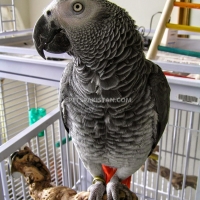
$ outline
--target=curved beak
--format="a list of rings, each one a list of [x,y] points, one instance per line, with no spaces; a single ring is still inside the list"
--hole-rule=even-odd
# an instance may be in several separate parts
[[[63,29],[59,26],[53,21],[48,21],[48,19],[43,15],[42,15],[37,22],[34,28],[33,35],[33,39],[36,49],[41,57],[45,58],[44,50],[48,51],[47,52],[59,54],[60,53],[64,53],[70,50],[70,43],[65,33],[65,30]]]

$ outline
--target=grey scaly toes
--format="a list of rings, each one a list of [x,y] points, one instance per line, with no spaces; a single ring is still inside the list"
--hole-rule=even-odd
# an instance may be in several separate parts
[[[87,200],[102,200],[102,198],[105,192],[106,188],[104,184],[105,183],[101,181],[97,181],[89,187],[88,190],[90,192],[89,199]]]
[[[121,199],[119,197],[120,191],[124,192],[126,197],[125,199],[128,200],[132,200],[133,198],[132,193],[127,186],[121,183],[120,182],[117,176],[113,176],[110,181],[107,185],[106,189],[107,193],[107,200],[117,200]]]

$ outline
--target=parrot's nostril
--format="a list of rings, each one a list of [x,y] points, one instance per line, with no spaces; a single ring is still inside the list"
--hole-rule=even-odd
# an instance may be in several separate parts
[[[47,16],[50,16],[51,15],[51,11],[49,9],[47,12]]]

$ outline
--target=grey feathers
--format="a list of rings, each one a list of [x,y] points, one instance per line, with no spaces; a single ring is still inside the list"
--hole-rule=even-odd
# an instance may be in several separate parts
[[[78,2],[83,4],[83,11],[79,13],[72,12],[72,0],[65,1],[63,0],[55,3],[47,8],[51,11],[51,15],[42,20],[46,22],[56,21],[54,29],[58,28],[56,33],[61,30],[62,34],[51,36],[56,42],[56,46],[48,45],[48,39],[44,45],[37,44],[53,52],[58,52],[57,47],[62,46],[56,38],[65,35],[65,40],[69,42],[66,51],[74,57],[74,62],[68,65],[65,70],[61,81],[60,96],[61,111],[63,120],[66,128],[72,136],[77,149],[81,158],[92,174],[92,163],[104,164],[118,168],[125,166],[133,167],[131,173],[138,169],[152,151],[163,133],[168,118],[169,106],[169,96],[170,90],[166,79],[159,66],[145,59],[143,52],[143,43],[140,34],[136,29],[135,23],[125,10],[106,0],[81,0]],[[48,31],[52,34],[51,30]]]

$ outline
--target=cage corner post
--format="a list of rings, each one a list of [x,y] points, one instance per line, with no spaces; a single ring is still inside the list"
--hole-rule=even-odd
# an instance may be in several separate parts
[[[5,183],[7,183],[5,173],[6,175],[4,167],[5,165],[3,160],[1,163],[0,161],[0,199],[2,200],[6,199],[5,200],[9,199],[8,190],[7,184]]]
[[[3,187],[2,183],[1,179],[2,181],[1,176],[1,172],[0,174],[0,199],[4,200],[2,199],[4,199],[3,192]]]
[[[69,182],[70,172],[69,167],[71,166],[67,166],[67,162],[68,163],[71,163],[67,161],[69,161],[69,152],[67,151],[68,149],[68,142],[66,139],[66,146],[62,145],[62,138],[66,136],[67,139],[67,134],[65,134],[65,129],[62,123],[62,120],[60,116],[59,121],[59,126],[60,134],[59,132],[60,136],[59,135],[60,139],[60,149],[61,155],[62,171],[62,175],[63,185],[70,187],[72,185]]]
[[[5,174],[6,174],[4,166],[5,166],[4,160],[2,160],[4,161],[0,160],[0,199],[2,200],[6,199],[5,200],[9,199],[8,191],[8,187],[7,184],[4,183],[7,183]],[[1,134],[0,137],[0,146],[2,145],[1,138]]]

